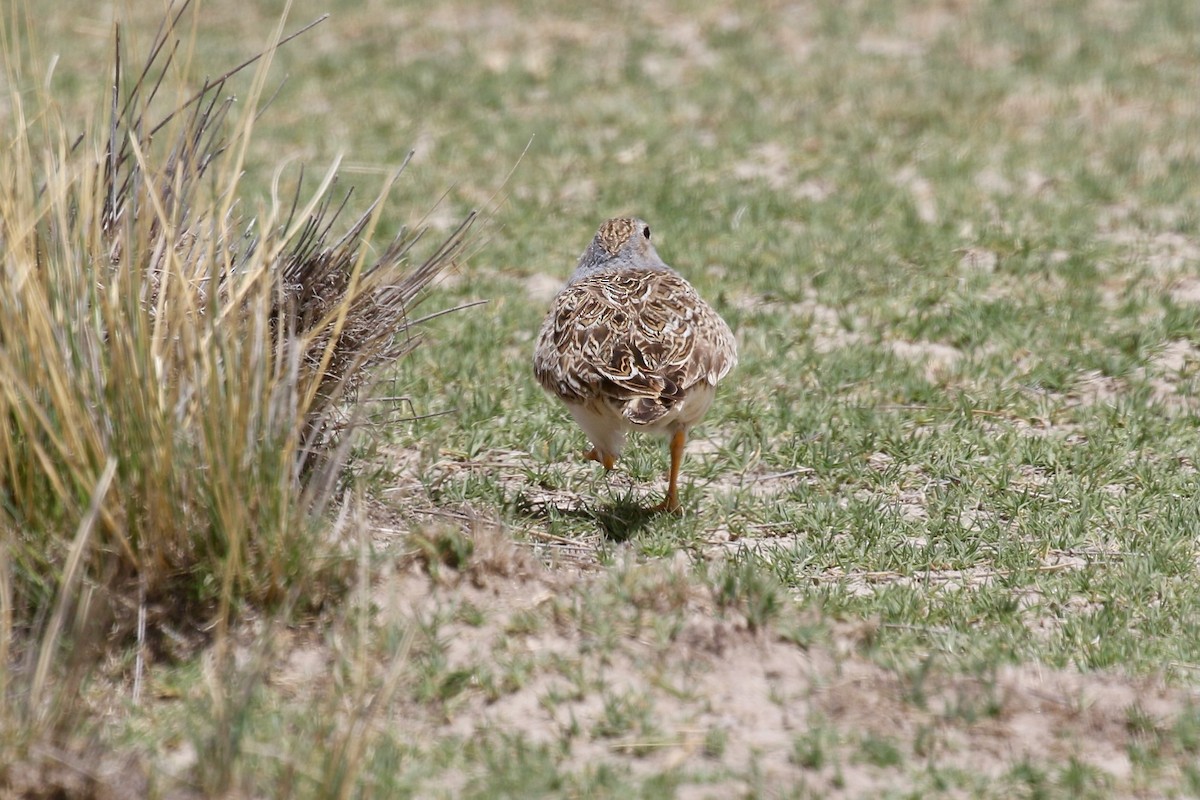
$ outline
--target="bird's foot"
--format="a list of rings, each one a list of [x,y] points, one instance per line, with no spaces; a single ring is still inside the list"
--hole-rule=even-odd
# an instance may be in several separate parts
[[[650,511],[657,513],[670,513],[678,515],[682,514],[682,506],[676,493],[669,493],[667,497],[660,503],[650,508]]]
[[[611,471],[614,467],[617,461],[616,457],[607,453],[600,454],[595,447],[583,453],[583,458],[595,461],[603,465],[606,471]]]

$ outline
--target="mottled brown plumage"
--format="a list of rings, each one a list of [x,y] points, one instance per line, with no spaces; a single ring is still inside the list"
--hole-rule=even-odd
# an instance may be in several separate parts
[[[666,265],[654,251],[648,226],[638,219],[622,218],[605,222],[581,258],[573,276],[555,298],[539,334],[534,356],[534,372],[541,386],[562,400],[594,444],[587,455],[611,469],[623,448],[626,430],[664,434],[672,438],[672,466],[665,509],[678,510],[677,478],[687,431],[701,419],[712,401],[717,383],[736,365],[736,343],[728,326],[683,277]]]

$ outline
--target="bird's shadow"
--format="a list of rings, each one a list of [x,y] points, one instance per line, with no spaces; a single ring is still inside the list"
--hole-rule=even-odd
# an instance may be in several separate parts
[[[586,507],[577,509],[572,513],[577,516],[593,520],[601,529],[608,540],[617,543],[625,542],[639,533],[654,520],[662,516],[663,512],[627,499],[623,499],[592,508]]]
[[[547,502],[526,506],[525,511],[532,516],[541,518],[549,522],[554,515],[593,522],[599,527],[606,539],[615,543],[624,543],[642,531],[655,519],[663,516],[664,512],[629,497],[598,505],[584,503],[565,506]]]

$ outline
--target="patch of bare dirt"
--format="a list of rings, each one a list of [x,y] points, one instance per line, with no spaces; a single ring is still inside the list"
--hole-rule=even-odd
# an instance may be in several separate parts
[[[536,305],[549,307],[550,302],[564,286],[565,278],[560,275],[551,275],[543,273],[536,273],[524,279],[524,288],[531,303]]]
[[[898,358],[925,366],[925,379],[935,384],[945,379],[963,355],[962,351],[952,346],[934,342],[897,340],[890,343],[891,350]]]
[[[908,190],[917,218],[926,225],[932,225],[937,223],[940,217],[939,208],[932,183],[920,174],[914,166],[906,165],[897,172],[893,179],[897,186]]]
[[[917,679],[873,662],[864,652],[874,627],[831,624],[829,640],[806,648],[750,626],[738,612],[725,608],[689,575],[686,562],[623,567],[630,575],[615,592],[611,575],[545,570],[495,533],[483,565],[472,576],[432,579],[419,569],[398,573],[373,597],[383,614],[420,618],[467,604],[486,610],[484,622],[448,622],[437,633],[446,644],[447,668],[475,672],[517,660],[530,665],[519,682],[498,693],[472,688],[435,710],[407,707],[403,720],[415,743],[445,736],[469,738],[502,734],[562,747],[569,762],[594,768],[604,763],[646,776],[674,770],[696,779],[681,795],[749,791],[753,774],[768,785],[806,786],[824,796],[859,796],[879,793],[916,778],[930,761],[990,780],[1001,779],[1019,762],[1053,766],[1073,759],[1108,774],[1118,787],[1132,775],[1129,748],[1137,734],[1128,723],[1133,711],[1166,728],[1192,695],[1157,682],[1027,665],[978,676],[934,668]],[[902,754],[898,766],[879,766],[860,757],[863,740],[889,741]],[[799,743],[818,733],[828,738],[820,764],[796,755]],[[978,583],[982,576],[946,574],[944,585]]]
[[[1138,370],[1136,375],[1149,384],[1152,401],[1171,414],[1193,414],[1196,408],[1194,380],[1200,365],[1200,349],[1187,340],[1174,340],[1169,342],[1152,358],[1147,366]]]
[[[804,331],[804,335],[810,340],[816,352],[826,353],[865,341],[863,331],[866,327],[865,320],[846,311],[837,309],[819,302],[812,290],[805,290],[806,299],[791,303],[780,303],[758,295],[746,293],[734,294],[729,299],[730,304],[737,309],[748,312],[762,311],[766,309],[785,311],[794,318],[796,329]]]
[[[961,255],[958,266],[960,271],[964,273],[976,273],[989,274],[995,271],[999,262],[999,256],[995,251],[981,247],[971,247],[960,250]]]
[[[1196,396],[1191,387],[1200,364],[1200,350],[1185,340],[1175,340],[1168,343],[1143,366],[1130,371],[1126,377],[1118,378],[1095,371],[1083,372],[1077,379],[1074,386],[1064,395],[1054,396],[1067,407],[1076,406],[1113,405],[1130,396],[1132,386],[1143,383],[1148,390],[1148,402],[1168,416],[1196,413]]]
[[[1100,239],[1112,245],[1126,258],[1135,264],[1148,268],[1152,273],[1162,276],[1180,276],[1172,295],[1180,302],[1188,302],[1189,292],[1187,288],[1193,280],[1191,274],[1200,263],[1200,239],[1170,229],[1176,225],[1184,211],[1175,207],[1143,207],[1127,202],[1112,205],[1102,209],[1098,216],[1098,234]]]
[[[760,184],[773,191],[789,193],[794,199],[815,202],[824,201],[837,192],[837,186],[832,182],[821,177],[802,178],[793,163],[795,155],[793,146],[769,140],[754,146],[746,157],[733,163],[730,168],[733,177],[742,181]]]
[[[0,765],[0,800],[20,798],[27,800],[57,800],[61,798],[76,798],[80,800],[119,800],[146,796],[149,786],[145,765],[130,757],[107,754],[82,745],[79,750],[65,750],[57,747],[35,746],[27,756],[16,763]]]
[[[1181,278],[1172,285],[1168,293],[1172,300],[1182,305],[1200,305],[1200,278],[1190,276]]]
[[[1127,393],[1126,385],[1120,379],[1106,375],[1096,370],[1091,370],[1080,375],[1076,381],[1075,385],[1067,395],[1066,399],[1069,405],[1079,405],[1088,406],[1104,404],[1112,404]]]

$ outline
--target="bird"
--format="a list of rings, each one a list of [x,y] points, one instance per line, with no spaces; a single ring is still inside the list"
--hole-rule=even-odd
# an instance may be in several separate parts
[[[561,400],[592,444],[583,456],[612,471],[631,431],[668,437],[670,462],[666,499],[651,510],[681,513],[678,481],[689,431],[701,420],[714,400],[716,386],[737,364],[737,343],[729,326],[680,273],[668,266],[655,251],[649,226],[637,217],[619,217],[603,222],[580,258],[574,272],[554,298],[536,339],[533,361],[534,376],[545,391]]]

